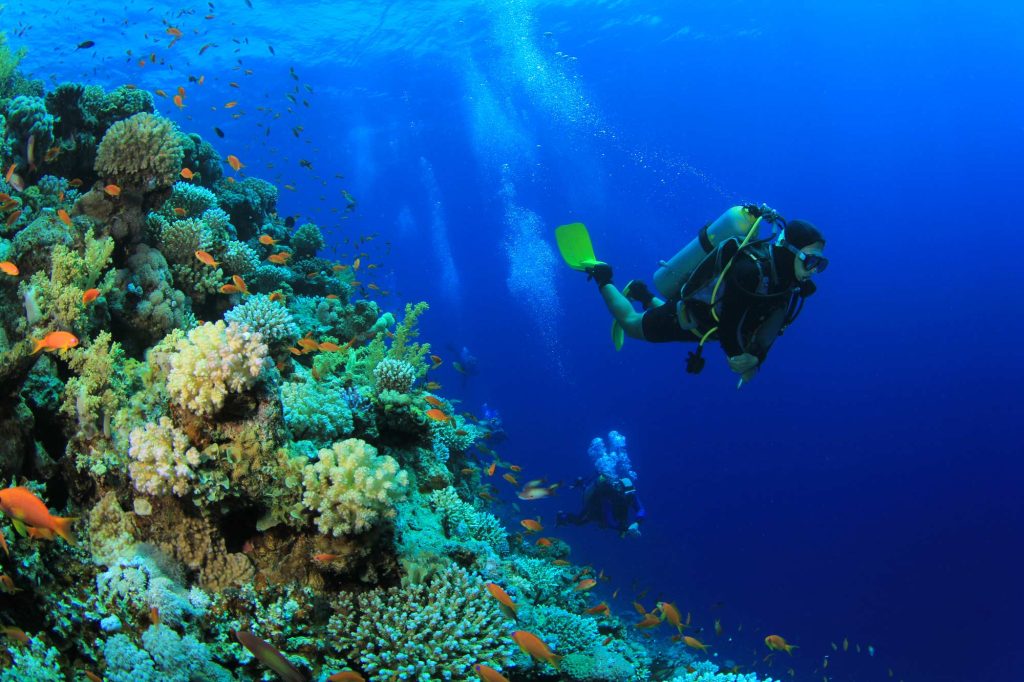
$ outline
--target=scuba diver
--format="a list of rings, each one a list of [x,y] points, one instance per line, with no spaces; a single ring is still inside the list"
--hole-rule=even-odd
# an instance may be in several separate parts
[[[568,514],[560,510],[556,517],[556,526],[569,524],[580,525],[595,523],[602,528],[611,528],[625,536],[638,537],[640,533],[639,527],[645,516],[645,510],[639,499],[633,482],[637,477],[627,452],[625,436],[614,430],[608,433],[607,443],[599,436],[592,440],[587,451],[596,471],[587,481],[581,476],[570,488],[583,488],[583,505],[579,514]]]
[[[644,521],[646,514],[645,510],[637,495],[636,488],[629,477],[611,478],[603,474],[597,474],[588,481],[579,478],[570,488],[583,488],[583,503],[581,511],[576,514],[568,514],[563,511],[557,511],[556,526],[596,523],[600,528],[609,528],[617,531],[623,536],[640,537],[640,524]]]
[[[662,261],[653,278],[657,296],[640,280],[631,280],[620,292],[612,283],[612,266],[596,259],[585,227],[580,222],[562,226],[555,231],[559,247],[567,263],[595,281],[613,319],[612,336],[618,350],[626,336],[651,342],[697,342],[697,350],[688,354],[686,372],[696,374],[704,368],[703,347],[708,340],[718,340],[728,359],[730,369],[741,376],[737,388],[754,378],[775,340],[800,313],[805,299],[817,290],[810,277],[825,271],[829,260],[822,255],[826,240],[813,224],[800,220],[785,220],[765,204],[732,207],[713,222],[704,226],[693,240],[668,261]],[[762,222],[773,225],[773,234],[765,239],[756,239]],[[641,304],[643,313],[634,310],[633,301]]]

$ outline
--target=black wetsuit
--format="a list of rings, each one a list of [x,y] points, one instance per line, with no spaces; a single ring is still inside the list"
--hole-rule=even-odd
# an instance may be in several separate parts
[[[717,325],[718,329],[710,338],[717,339],[728,357],[749,353],[764,361],[772,344],[785,324],[797,291],[791,255],[783,251],[765,246],[770,257],[760,259],[761,268],[747,253],[742,253],[735,259],[718,292],[721,302],[719,322],[715,323],[709,303],[692,298],[685,302],[688,317],[696,323],[696,331],[684,330],[678,324],[677,309],[680,299],[676,297],[646,312],[642,320],[644,339],[652,342],[697,341],[710,329]],[[691,277],[693,282],[715,281],[716,259],[706,258]],[[722,245],[722,264],[735,254],[738,244],[731,240]]]
[[[641,523],[647,514],[635,491],[627,495],[622,488],[617,486],[603,476],[598,476],[586,485],[583,495],[583,509],[577,514],[565,514],[560,517],[560,523],[569,523],[575,525],[583,525],[589,523],[596,523],[602,528],[611,528],[620,532],[626,532],[632,523]]]

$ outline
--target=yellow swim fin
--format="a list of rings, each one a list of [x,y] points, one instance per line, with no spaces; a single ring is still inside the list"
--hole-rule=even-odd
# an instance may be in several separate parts
[[[624,329],[617,320],[613,320],[611,331],[613,343],[616,351],[620,351],[624,344],[625,334]]]
[[[584,271],[588,265],[594,265],[597,261],[589,234],[584,224],[578,222],[559,226],[555,231],[556,240],[561,254],[566,263],[575,270]]]

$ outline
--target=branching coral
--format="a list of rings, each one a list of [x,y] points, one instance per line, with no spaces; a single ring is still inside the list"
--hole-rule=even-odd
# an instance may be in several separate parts
[[[351,434],[354,428],[353,413],[344,398],[343,389],[335,379],[319,383],[310,377],[303,381],[288,381],[281,386],[281,398],[284,411],[285,422],[295,439],[315,441],[322,446]]]
[[[500,612],[496,601],[487,594],[481,578],[452,566],[420,583],[407,582],[402,587],[371,591],[357,595],[341,595],[328,625],[332,642],[342,658],[365,672],[370,682],[383,682],[394,679],[439,680],[468,679],[473,675],[472,666],[480,662],[499,668],[509,664],[514,649],[505,618]]]
[[[389,358],[384,358],[373,370],[376,388],[378,392],[393,391],[400,393],[408,393],[417,375],[415,367],[406,361]]]
[[[202,680],[212,682],[232,682],[236,679],[226,670],[213,662],[208,648],[191,635],[180,636],[168,626],[160,624],[147,628],[142,634],[142,648],[137,647],[127,635],[115,634],[106,641],[104,652],[106,663],[105,679],[111,682],[147,682],[151,680],[160,680],[170,682],[190,682],[194,680]]]
[[[190,442],[186,434],[177,429],[169,418],[163,417],[156,423],[148,423],[131,430],[129,456],[132,461],[129,467],[129,472],[137,490],[152,495],[160,495],[172,492],[180,497],[188,494],[197,475],[195,470],[202,461],[201,454]]]
[[[464,541],[478,541],[486,543],[495,551],[501,554],[507,554],[509,550],[507,534],[500,521],[490,513],[476,510],[473,506],[461,500],[453,488],[449,487],[431,492],[430,498],[431,504],[442,517],[444,530],[448,537]]]
[[[143,112],[113,124],[108,130],[99,145],[95,167],[96,172],[123,188],[145,191],[169,187],[176,179],[181,168],[183,156],[182,146],[171,121]]]
[[[251,331],[234,323],[227,325],[220,321],[202,325],[189,332],[188,337],[178,343],[176,353],[171,357],[166,390],[176,404],[197,414],[212,415],[220,409],[229,393],[241,393],[252,386],[264,367],[268,351],[259,333]]]
[[[285,305],[277,301],[272,301],[267,295],[255,295],[250,297],[243,303],[236,305],[225,313],[224,320],[229,323],[236,323],[242,326],[247,326],[253,331],[260,333],[263,339],[272,346],[282,344],[287,345],[293,343],[295,338],[299,336],[299,330],[292,317]]]
[[[400,469],[397,461],[387,456],[378,456],[376,448],[358,439],[349,439],[335,444],[329,449],[321,449],[318,454],[318,461],[305,467],[303,477],[304,494],[302,503],[308,508],[317,512],[316,524],[323,533],[338,536],[366,531],[380,520],[394,518],[394,504],[405,497],[409,483],[408,473]]]

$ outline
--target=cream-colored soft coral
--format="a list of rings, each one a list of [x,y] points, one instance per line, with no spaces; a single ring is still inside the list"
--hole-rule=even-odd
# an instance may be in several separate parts
[[[405,498],[409,486],[408,473],[400,468],[396,460],[388,456],[379,456],[374,447],[359,439],[348,439],[334,444],[330,449],[321,449],[318,454],[318,461],[305,467],[303,474],[304,493],[303,505],[319,513],[315,523],[323,533],[335,536],[362,532],[370,528],[381,518],[394,518],[395,504]]]
[[[171,357],[167,385],[168,394],[176,404],[197,414],[213,415],[220,409],[229,393],[241,393],[253,385],[266,363],[269,351],[260,334],[236,323],[225,325],[223,320],[198,326],[178,343],[176,352]]]

